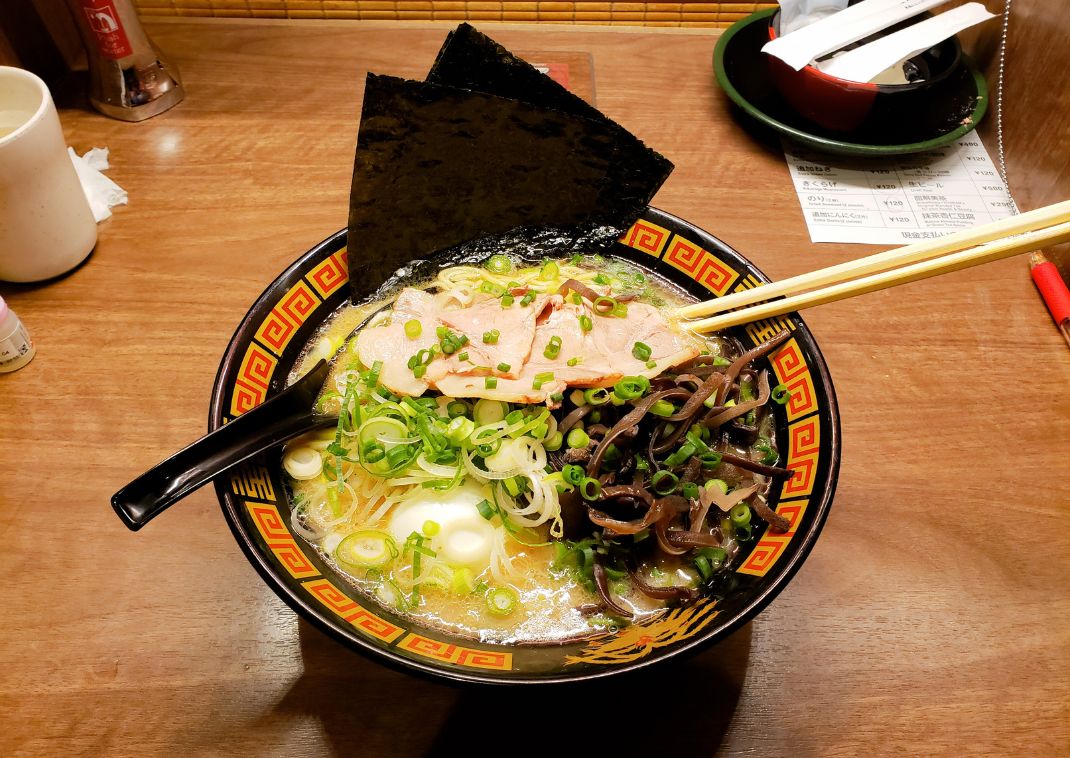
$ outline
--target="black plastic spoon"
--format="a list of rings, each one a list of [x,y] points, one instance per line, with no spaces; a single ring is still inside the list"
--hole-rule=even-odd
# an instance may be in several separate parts
[[[155,466],[132,481],[112,496],[111,503],[118,516],[130,530],[136,531],[168,507],[224,472],[257,454],[314,429],[337,423],[337,416],[313,413],[314,402],[329,372],[330,362],[321,359],[307,374],[272,398],[191,444]]]

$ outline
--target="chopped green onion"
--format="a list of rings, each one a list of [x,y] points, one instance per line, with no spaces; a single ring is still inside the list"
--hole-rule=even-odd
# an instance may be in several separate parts
[[[730,518],[735,526],[740,526],[749,524],[751,517],[751,508],[745,503],[740,503],[730,510]]]
[[[477,509],[482,517],[487,520],[491,520],[497,512],[495,507],[487,500],[483,498],[477,505]]]
[[[507,308],[513,305],[514,301],[514,297],[510,294],[506,294],[501,297],[501,304],[503,308]]]
[[[361,454],[361,460],[366,463],[375,463],[381,460],[385,457],[386,453],[384,446],[376,442],[368,442],[365,446]]]
[[[646,458],[640,455],[635,455],[635,466],[638,471],[646,471],[650,469],[650,465]]]
[[[722,454],[716,452],[708,451],[700,454],[699,457],[703,468],[714,468],[720,465],[722,461]]]
[[[563,479],[570,484],[575,485],[579,485],[585,477],[585,472],[583,467],[575,464],[570,464],[563,467],[561,471]]]
[[[711,479],[706,481],[704,486],[708,489],[712,486],[716,486],[723,494],[727,494],[728,490],[728,485],[724,480],[718,479]]]
[[[383,367],[383,363],[380,359],[374,362],[372,367],[368,373],[366,380],[366,382],[369,387],[373,387],[377,385]]]
[[[446,435],[449,440],[455,444],[459,444],[469,437],[475,429],[475,422],[463,416],[457,416],[451,420],[447,427]]]
[[[422,324],[417,319],[411,319],[404,324],[404,329],[406,336],[410,339],[416,339],[422,334]]]
[[[703,556],[696,556],[694,559],[694,563],[697,570],[698,570],[703,581],[707,581],[713,576],[713,570],[707,558]]]
[[[604,461],[607,463],[611,463],[619,459],[621,455],[620,450],[611,442],[606,448],[604,455]]]
[[[540,271],[539,278],[545,281],[549,281],[557,278],[560,272],[558,264],[556,262],[550,261],[543,265]]]
[[[469,355],[467,351],[461,353],[457,355],[458,360],[464,362],[469,360]]]
[[[697,557],[702,557],[708,560],[713,567],[717,568],[724,564],[727,559],[727,553],[723,548],[715,547],[704,547],[694,551]]]
[[[681,494],[688,499],[697,499],[700,493],[698,485],[693,482],[685,482],[681,489]]]
[[[689,442],[683,445],[666,459],[666,465],[671,468],[682,464],[688,461],[697,451],[697,447]]]
[[[522,485],[522,480],[518,477],[511,477],[502,481],[503,486],[510,496],[515,497],[519,496],[523,490]]]
[[[777,404],[782,405],[786,404],[791,397],[791,390],[784,384],[778,384],[771,392],[771,397]]]
[[[463,567],[454,571],[451,583],[451,587],[454,593],[460,595],[465,595],[470,594],[476,590],[476,583],[471,568]]]
[[[436,327],[436,337],[441,340],[447,337],[450,333],[448,328],[440,325]]]
[[[651,348],[645,343],[638,341],[634,343],[632,350],[632,354],[637,360],[646,361],[650,359],[651,355]]]
[[[649,412],[655,415],[665,417],[672,415],[675,411],[675,407],[670,402],[663,400],[659,400],[651,405]]]
[[[609,401],[609,391],[604,388],[592,388],[584,391],[584,399],[587,404],[594,405],[603,405]]]
[[[590,443],[590,439],[588,435],[583,429],[573,428],[568,432],[567,439],[567,443],[569,447],[575,449],[587,447]]]
[[[573,367],[577,365],[581,362],[581,359],[577,357],[572,357],[567,360],[566,363],[568,366]]]
[[[466,415],[469,409],[468,404],[460,400],[451,400],[446,407],[448,417],[452,419],[457,417]]]
[[[617,302],[617,303],[609,314],[612,316],[620,318],[625,318],[627,315],[627,304],[623,302]]]
[[[554,380],[554,376],[553,372],[543,372],[537,374],[534,378],[532,386],[533,390],[540,390],[541,386]]]
[[[439,533],[441,528],[440,524],[432,520],[426,520],[422,526],[421,530],[426,537],[433,537]]]
[[[641,397],[650,388],[650,382],[646,377],[636,376],[626,376],[619,381],[613,388],[613,393],[623,400],[629,400]]]
[[[483,343],[488,344],[497,344],[500,334],[499,330],[495,329],[484,333],[482,339]]]
[[[569,398],[572,403],[577,406],[581,406],[586,404],[584,397],[583,390],[575,389],[569,393]]]
[[[507,407],[505,403],[499,401],[486,399],[477,400],[473,408],[473,418],[481,425],[493,424],[504,419],[507,411]]]
[[[507,616],[515,611],[518,600],[517,593],[512,589],[508,587],[501,587],[499,588],[493,588],[488,591],[485,598],[485,603],[489,612],[497,616]]]
[[[524,295],[521,300],[520,303],[521,306],[526,306],[532,303],[536,296],[530,291]]]
[[[671,494],[675,489],[680,479],[673,473],[666,470],[660,470],[654,474],[651,480],[651,485],[655,492],[662,495],[666,495]]]
[[[422,365],[417,365],[412,369],[414,377],[418,379],[423,377],[426,372],[426,366]]]
[[[734,536],[740,541],[746,541],[750,539],[752,535],[752,525],[750,524],[734,525]]]
[[[513,271],[513,264],[509,257],[503,254],[494,254],[485,263],[486,268],[496,274],[503,274]]]
[[[601,272],[594,277],[594,283],[601,285],[606,285],[610,284],[610,278]]]
[[[591,477],[584,477],[578,485],[579,491],[582,497],[586,500],[592,501],[597,499],[601,493],[601,485],[598,480]]]
[[[754,449],[763,454],[760,462],[766,465],[772,465],[776,463],[779,457],[777,452],[765,439],[759,441],[759,443],[755,445]]]
[[[596,298],[592,305],[593,310],[599,315],[609,315],[618,304],[616,300],[610,297],[602,296]]]
[[[406,462],[413,457],[408,446],[404,445],[400,445],[392,449],[386,453],[386,461],[391,468],[396,467]]]
[[[564,397],[563,393],[559,392],[554,392],[548,397],[551,401],[559,403],[563,401]]]
[[[571,296],[573,303],[577,305],[582,305],[583,299],[579,293],[573,292]]]
[[[495,368],[500,372],[505,373],[509,372],[511,368],[510,364],[504,362],[500,362]]]
[[[559,450],[563,443],[563,436],[560,432],[556,432],[545,440],[543,444],[544,448],[549,452],[553,452]]]
[[[499,297],[505,292],[504,288],[497,284],[486,280],[484,280],[480,285],[479,290],[484,293]]]
[[[524,413],[520,410],[513,410],[504,417],[505,422],[510,426],[520,422],[524,419]]]
[[[433,360],[434,356],[433,351],[426,349],[422,349],[414,355],[416,365],[428,365]]]
[[[592,331],[593,327],[593,323],[590,317],[585,314],[579,315],[579,320],[580,326],[582,331],[586,333]]]
[[[493,377],[485,377],[485,389],[495,389],[497,386],[497,379]]]

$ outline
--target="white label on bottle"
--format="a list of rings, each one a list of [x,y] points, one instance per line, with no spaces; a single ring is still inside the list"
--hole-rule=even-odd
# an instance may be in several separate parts
[[[19,359],[32,350],[33,344],[26,330],[20,322],[12,333],[5,338],[0,340],[0,367]]]

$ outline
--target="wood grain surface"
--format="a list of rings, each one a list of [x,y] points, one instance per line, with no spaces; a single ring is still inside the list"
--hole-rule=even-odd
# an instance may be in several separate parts
[[[0,755],[417,755],[538,754],[826,756],[831,755],[1067,755],[1070,747],[1070,356],[1033,289],[1022,260],[1010,260],[816,309],[806,316],[828,360],[840,400],[844,445],[839,490],[826,528],[803,569],[771,606],[729,640],[691,660],[615,684],[548,691],[463,690],[398,674],[345,649],[297,619],[260,580],[234,543],[210,489],[199,491],[137,534],[127,532],[109,508],[109,496],[130,478],[203,433],[218,359],[251,301],[297,255],[344,224],[364,71],[423,77],[447,28],[179,20],[146,24],[158,45],[180,66],[189,95],[176,109],[142,124],[121,123],[61,101],[66,138],[79,152],[98,145],[112,149],[112,176],[131,196],[100,229],[100,243],[87,264],[57,282],[0,289],[35,337],[39,354],[26,369],[0,377],[0,715]],[[496,28],[493,35],[512,49],[587,52],[593,57],[599,107],[675,161],[677,168],[654,203],[715,233],[776,279],[873,251],[870,246],[811,245],[779,146],[738,118],[711,79],[714,33]]]

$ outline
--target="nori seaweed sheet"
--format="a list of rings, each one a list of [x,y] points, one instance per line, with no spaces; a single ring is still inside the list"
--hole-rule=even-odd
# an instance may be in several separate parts
[[[672,164],[591,106],[464,23],[447,37],[430,76],[444,81],[418,82],[372,74],[367,77],[351,190],[348,237],[351,299],[355,302],[368,298],[395,271],[445,251],[469,256],[504,248],[528,256],[605,251],[628,229],[672,170]]]
[[[428,82],[512,98],[598,121],[610,127],[620,144],[622,158],[614,169],[601,201],[602,217],[607,224],[621,226],[621,234],[629,228],[673,170],[673,164],[581,98],[467,23],[463,23],[448,35],[427,77]]]
[[[351,296],[355,302],[365,297],[394,270],[414,260],[484,237],[521,238],[533,228],[552,227],[571,242],[565,252],[580,244],[587,250],[598,241],[611,243],[622,231],[602,228],[599,201],[613,165],[620,157],[614,131],[595,121],[492,95],[369,73],[367,79],[351,190],[349,230]]]

